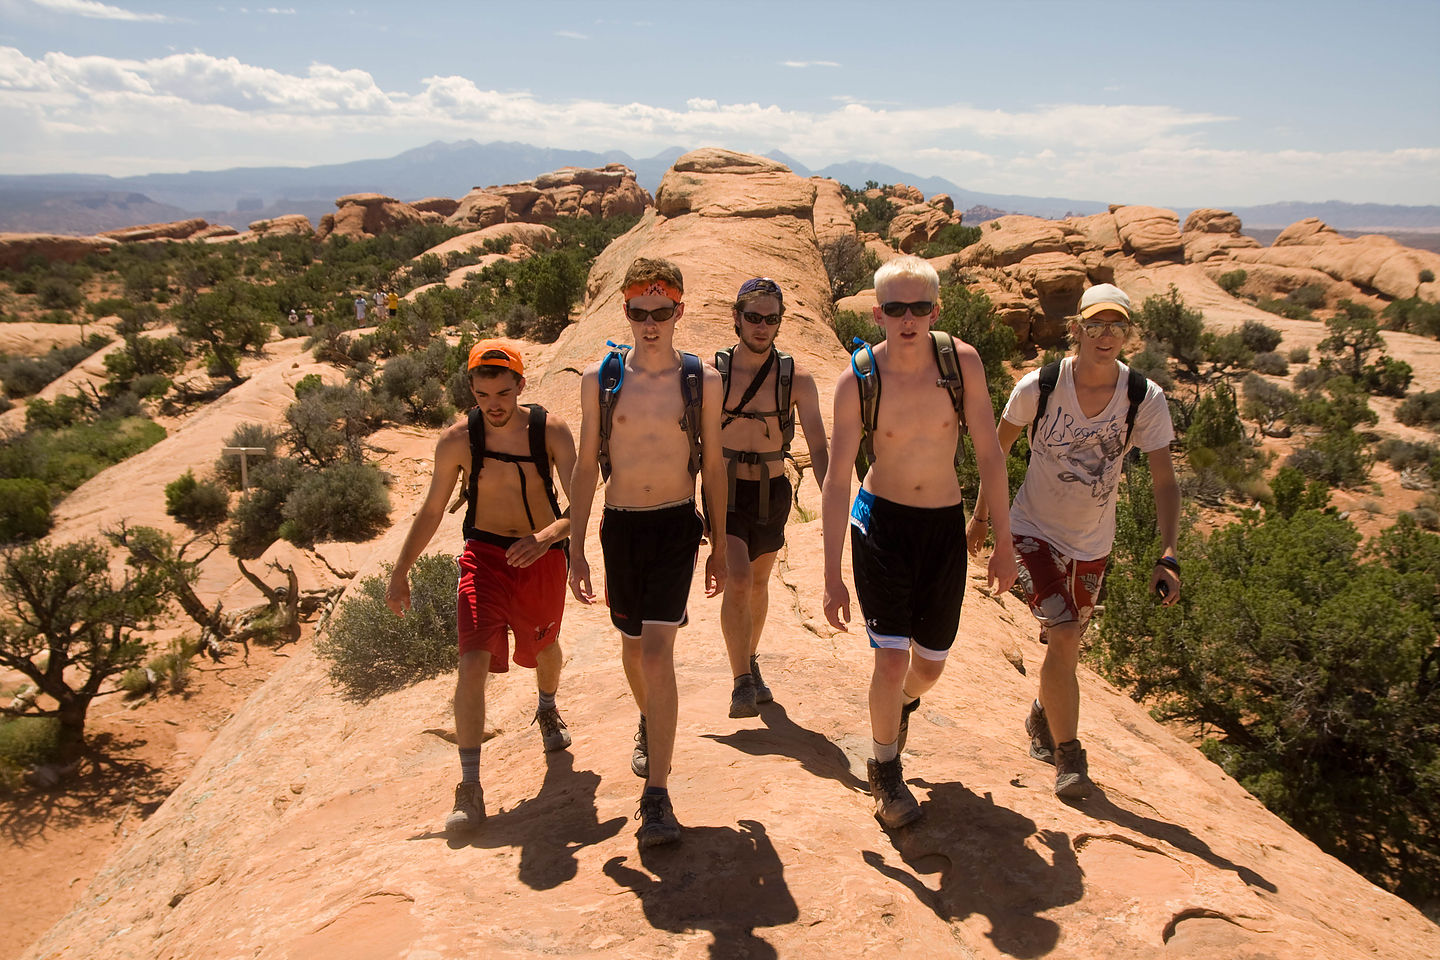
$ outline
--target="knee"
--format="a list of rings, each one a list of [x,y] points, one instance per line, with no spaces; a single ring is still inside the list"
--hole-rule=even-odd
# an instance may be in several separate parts
[[[909,666],[907,654],[903,651],[882,650],[877,653],[873,677],[875,681],[883,685],[898,685],[902,684]]]
[[[489,673],[489,663],[490,657],[488,653],[476,654],[472,653],[460,657],[457,685],[468,694],[473,695],[483,692]]]
[[[942,674],[945,666],[945,660],[930,660],[914,655],[911,660],[910,669],[918,678],[925,682],[930,683],[937,681]]]

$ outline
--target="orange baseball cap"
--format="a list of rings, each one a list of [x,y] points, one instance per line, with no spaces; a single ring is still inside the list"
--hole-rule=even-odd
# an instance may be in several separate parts
[[[520,377],[524,377],[524,365],[520,354],[502,340],[496,339],[488,339],[477,342],[470,350],[467,369],[472,370],[478,367],[498,366],[510,370]]]

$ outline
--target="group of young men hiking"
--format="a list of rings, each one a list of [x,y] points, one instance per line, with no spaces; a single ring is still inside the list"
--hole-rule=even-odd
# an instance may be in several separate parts
[[[579,448],[563,419],[518,402],[525,385],[523,358],[502,340],[476,343],[467,365],[476,408],[440,436],[430,488],[403,544],[387,590],[387,604],[399,615],[409,606],[408,571],[435,533],[458,480],[468,505],[459,567],[459,665],[454,711],[462,772],[447,830],[474,828],[486,817],[479,777],[486,677],[508,670],[507,632],[514,635],[514,662],[535,669],[539,696],[535,717],[546,752],[567,748],[572,738],[556,707],[565,583],[582,604],[598,602],[584,539],[598,482],[606,480],[600,532],[606,602],[621,639],[622,665],[640,715],[630,767],[646,783],[639,804],[641,849],[681,839],[667,790],[679,714],[673,652],[700,547],[706,541],[705,594],[722,595],[721,624],[734,681],[729,716],[752,717],[772,698],[756,655],[768,608],[768,584],[794,496],[783,466],[798,419],[822,495],[825,618],[847,631],[852,604],[841,574],[845,529],[849,529],[856,593],[875,661],[868,695],[874,752],[866,767],[877,819],[893,829],[922,815],[900,767],[911,715],[940,676],[957,631],[966,582],[967,553],[977,553],[993,532],[988,579],[999,592],[1019,583],[1047,644],[1039,692],[1025,723],[1032,757],[1056,765],[1056,794],[1081,799],[1093,788],[1079,739],[1077,663],[1080,637],[1096,603],[1114,533],[1116,488],[1124,452],[1133,445],[1149,456],[1163,546],[1149,585],[1164,604],[1179,597],[1178,498],[1168,445],[1174,434],[1163,392],[1118,360],[1131,324],[1129,299],[1110,283],[1087,289],[1071,326],[1075,355],[1025,376],[1014,389],[996,430],[982,363],[973,347],[937,330],[939,276],[922,258],[900,256],[876,271],[874,317],[885,339],[857,351],[834,387],[833,435],[827,442],[814,375],[775,347],[785,308],[782,288],[766,277],[744,282],[731,309],[737,341],[708,364],[673,347],[674,329],[685,313],[682,272],[668,260],[638,259],[623,280],[623,303],[633,345],[617,346],[583,372]],[[968,429],[982,481],[967,527],[956,469]],[[1004,452],[1028,425],[1032,454],[1026,478],[1011,507]],[[863,450],[863,483],[852,501],[850,466]],[[557,476],[571,507],[561,511],[551,474]]]

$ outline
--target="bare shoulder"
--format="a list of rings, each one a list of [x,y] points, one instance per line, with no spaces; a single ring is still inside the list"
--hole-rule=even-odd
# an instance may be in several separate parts
[[[554,412],[547,411],[546,418],[546,434],[552,439],[558,439],[571,436],[572,432],[567,421]]]

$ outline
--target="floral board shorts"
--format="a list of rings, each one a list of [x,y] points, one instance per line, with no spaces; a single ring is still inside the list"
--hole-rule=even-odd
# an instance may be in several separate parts
[[[1032,613],[1042,626],[1041,642],[1046,640],[1046,628],[1063,624],[1078,623],[1083,631],[1092,614],[1104,580],[1108,556],[1093,560],[1078,560],[1062,553],[1050,543],[1035,537],[1016,536],[1014,544],[1019,574],[1016,587],[1029,606]]]

